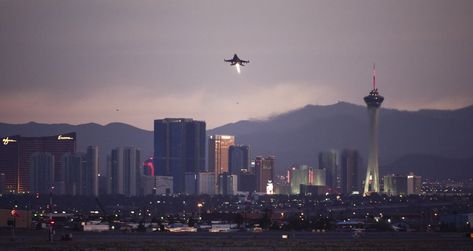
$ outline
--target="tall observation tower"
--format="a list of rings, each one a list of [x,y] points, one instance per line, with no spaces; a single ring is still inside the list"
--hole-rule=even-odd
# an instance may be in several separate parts
[[[369,142],[368,163],[367,172],[365,182],[364,191],[364,195],[367,195],[371,193],[377,193],[380,191],[379,182],[378,152],[378,114],[379,108],[384,100],[383,96],[379,95],[378,91],[376,87],[375,71],[375,67],[373,64],[373,88],[370,92],[368,96],[364,97],[364,100],[367,105],[369,118]]]

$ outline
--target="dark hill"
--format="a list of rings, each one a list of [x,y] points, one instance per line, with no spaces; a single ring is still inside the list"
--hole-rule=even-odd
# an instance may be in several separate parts
[[[365,107],[342,102],[333,105],[323,106],[308,105],[303,108],[260,121],[243,121],[230,124],[210,130],[208,134],[228,134],[235,135],[239,143],[251,145],[253,153],[260,155],[273,154],[277,156],[277,166],[281,170],[294,163],[304,163],[316,166],[318,152],[330,149],[354,148],[359,150],[365,159],[367,154],[368,129],[368,115]],[[473,106],[456,110],[422,110],[414,112],[380,108],[379,127],[380,165],[386,165],[392,163],[406,155],[414,154],[442,156],[449,159],[466,159],[473,158]],[[424,161],[418,165],[425,165]]]
[[[316,165],[318,152],[331,149],[356,148],[366,160],[368,133],[368,115],[365,107],[343,102],[332,105],[324,106],[308,105],[302,108],[278,115],[265,120],[247,120],[225,125],[208,131],[208,134],[226,134],[235,135],[238,143],[251,145],[253,156],[258,155],[274,154],[277,158],[277,169],[281,172],[290,165],[295,163]],[[453,167],[452,172],[471,175],[468,168],[473,158],[473,105],[457,110],[436,110],[404,111],[382,108],[380,112],[379,131],[380,160],[381,168],[389,172],[418,170],[423,173],[429,170],[440,175],[448,175],[439,169]],[[101,169],[104,170],[105,156],[115,146],[136,146],[142,150],[143,159],[153,154],[153,132],[120,123],[112,123],[104,126],[92,123],[79,125],[57,124],[40,124],[31,122],[17,125],[0,123],[0,137],[18,134],[25,136],[43,136],[69,132],[78,132],[78,151],[83,151],[87,145],[99,145],[103,165]]]

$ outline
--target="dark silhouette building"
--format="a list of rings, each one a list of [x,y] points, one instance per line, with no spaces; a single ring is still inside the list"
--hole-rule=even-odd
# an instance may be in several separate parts
[[[260,156],[259,156],[255,158],[255,163],[256,185],[256,192],[266,193],[266,187],[269,181],[274,181],[274,167],[275,157],[273,156],[269,156],[265,158]]]
[[[355,191],[359,191],[361,183],[358,178],[359,174],[361,159],[359,154],[357,150],[351,149],[344,149],[341,153],[340,161],[341,177],[341,185],[342,193],[349,194],[353,193]]]
[[[244,170],[241,171],[238,176],[238,191],[251,192],[255,192],[256,190],[256,176],[254,173],[250,173],[249,171],[244,169]]]
[[[321,169],[325,169],[326,171],[326,186],[327,186],[333,190],[338,190],[340,187],[340,171],[338,163],[338,155],[337,151],[333,150],[329,151],[323,152],[320,152],[318,156],[318,160],[319,168]]]
[[[173,176],[173,187],[174,193],[181,193],[185,191],[185,172],[191,172],[195,173],[205,171],[205,152],[206,130],[206,125],[204,121],[196,121],[192,119],[176,118],[167,118],[154,121],[154,156],[153,158],[155,170],[155,175],[164,176]]]
[[[86,153],[68,153],[64,155],[61,160],[62,164],[62,172],[64,172],[65,188],[64,194],[69,195],[77,195],[98,196],[98,162],[99,164],[98,155],[98,146],[88,146]]]
[[[250,151],[249,146],[245,145],[234,145],[229,147],[229,173],[234,174],[239,174],[242,169],[244,169],[248,170],[250,165]]]

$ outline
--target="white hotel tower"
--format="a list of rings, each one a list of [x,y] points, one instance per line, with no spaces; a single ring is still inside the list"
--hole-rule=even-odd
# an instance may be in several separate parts
[[[372,193],[380,193],[379,178],[378,155],[378,114],[379,108],[384,100],[383,96],[379,95],[378,91],[376,87],[375,74],[375,67],[373,64],[373,88],[370,92],[368,96],[364,97],[364,100],[367,105],[369,118],[369,140],[368,163],[367,172],[364,187],[364,195],[368,195]]]

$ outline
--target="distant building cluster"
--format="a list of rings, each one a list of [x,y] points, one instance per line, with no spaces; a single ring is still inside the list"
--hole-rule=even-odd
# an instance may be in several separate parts
[[[373,89],[364,99],[368,109],[369,125],[369,144],[366,177],[362,178],[361,158],[358,150],[348,149],[323,151],[318,154],[318,162],[313,165],[300,164],[289,167],[286,176],[275,176],[275,156],[257,156],[252,158],[249,145],[237,145],[235,135],[206,135],[206,123],[188,118],[171,118],[154,120],[154,153],[152,158],[142,161],[140,149],[133,147],[115,147],[107,157],[105,174],[99,174],[98,146],[88,146],[85,153],[76,152],[76,133],[71,133],[45,137],[23,137],[18,135],[2,138],[3,145],[0,149],[0,192],[23,193],[48,193],[72,195],[94,195],[103,194],[133,196],[168,194],[185,194],[234,195],[240,192],[268,194],[367,194],[383,192],[391,196],[417,194],[421,193],[421,177],[410,174],[406,176],[400,175],[389,175],[380,180],[378,162],[378,116],[379,108],[384,100],[376,87],[374,67],[373,65]],[[384,182],[384,192],[379,185]]]
[[[412,173],[408,175],[403,175],[395,174],[384,176],[384,193],[391,196],[408,195],[421,194],[422,184],[422,180],[421,176],[417,176]]]
[[[143,160],[140,149],[133,147],[116,147],[107,155],[105,173],[99,173],[99,150],[97,146],[89,146],[84,153],[76,152],[76,134],[72,133],[43,137],[31,137],[11,136],[4,138],[0,151],[0,192],[77,195],[85,195],[96,196],[100,194],[135,196],[181,194],[234,195],[240,193],[281,194],[355,194],[363,192],[362,161],[359,153],[356,149],[329,150],[318,153],[318,162],[311,165],[301,164],[288,167],[285,176],[276,176],[275,171],[276,156],[252,156],[250,145],[238,145],[236,137],[231,135],[206,135],[206,122],[180,118],[155,119],[154,126],[154,152],[153,157]],[[420,193],[421,177],[410,174],[406,176],[392,175],[384,177],[384,193],[395,196]]]

